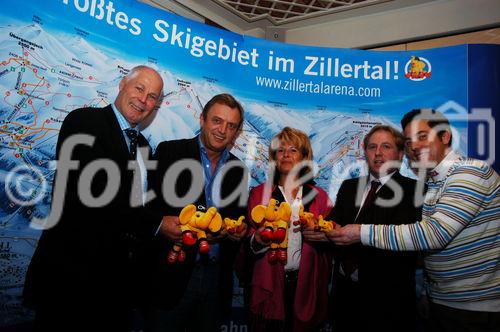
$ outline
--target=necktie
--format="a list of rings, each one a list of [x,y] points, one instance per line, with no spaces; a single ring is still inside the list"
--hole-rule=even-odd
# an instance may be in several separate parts
[[[130,157],[135,167],[133,167],[133,175],[131,195],[131,202],[132,206],[138,206],[143,205],[144,180],[143,180],[139,164],[137,160],[138,131],[131,128],[124,130],[129,139],[130,143],[129,147],[130,153]]]
[[[371,184],[370,189],[360,210],[356,219],[357,224],[359,222],[358,221],[363,219],[364,215],[369,207],[373,204],[376,198],[377,189],[378,189],[381,184],[379,181],[371,181]]]
[[[129,128],[130,129],[126,129],[125,132],[127,135],[130,141],[130,155],[132,160],[136,160],[137,150],[138,134],[136,130]]]

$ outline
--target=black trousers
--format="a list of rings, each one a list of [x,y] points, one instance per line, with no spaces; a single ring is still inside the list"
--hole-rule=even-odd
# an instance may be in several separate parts
[[[61,303],[57,305],[52,305],[42,304],[40,308],[35,311],[35,317],[33,330],[42,332],[49,331],[121,331],[126,332],[131,330],[131,310],[122,309],[111,306],[103,307],[97,303],[88,303],[84,306]],[[96,302],[100,300],[96,298]]]
[[[430,302],[430,313],[429,322],[430,332],[496,332],[500,331],[500,312],[484,312],[464,310],[453,308]]]
[[[220,331],[222,318],[220,289],[219,280],[219,272],[220,268],[219,263],[214,263],[198,262],[193,270],[186,290],[180,301],[173,309],[148,308],[146,315],[146,326],[145,331],[152,332],[159,332],[172,331],[183,332],[187,331],[206,332],[211,332]]]
[[[296,271],[291,271],[285,272],[285,287],[284,291],[285,315],[285,322],[284,326],[286,331],[293,331],[294,312],[294,308],[295,296],[297,286],[298,274],[298,270],[294,270]]]
[[[344,331],[349,332],[362,330],[360,315],[361,307],[359,300],[360,298],[360,289],[359,284],[346,277],[337,274],[332,284],[331,307],[330,306],[331,313],[330,315],[334,332],[340,332]]]

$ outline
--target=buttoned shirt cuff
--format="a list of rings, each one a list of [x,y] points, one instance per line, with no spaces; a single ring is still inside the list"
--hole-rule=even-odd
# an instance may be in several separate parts
[[[254,244],[257,244],[257,246],[262,246],[256,242],[255,238],[255,234],[254,233],[250,239],[250,248],[254,254],[259,254],[264,253],[268,250],[268,246],[264,246],[263,248],[259,250],[255,250],[254,248]]]
[[[372,236],[373,229],[373,225],[367,225],[363,224],[361,225],[360,234],[360,239],[362,244],[365,245],[370,245],[370,240]]]

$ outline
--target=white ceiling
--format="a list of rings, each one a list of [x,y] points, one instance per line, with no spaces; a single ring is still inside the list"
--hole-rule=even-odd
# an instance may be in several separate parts
[[[206,18],[230,30],[240,30],[235,33],[256,28],[264,29],[270,27],[298,28],[341,19],[372,14],[422,4],[436,0],[142,0],[142,1],[195,20],[202,21]]]
[[[210,21],[223,28],[241,34],[296,44],[336,47],[365,48],[449,35],[500,26],[500,0],[320,0],[139,0],[157,7],[203,23]]]
[[[276,26],[292,22],[296,22],[306,20],[310,18],[368,6],[393,0],[345,0],[341,1],[337,0],[276,0],[272,1],[268,0],[211,0],[248,22],[255,22],[261,20],[267,20],[272,24]]]

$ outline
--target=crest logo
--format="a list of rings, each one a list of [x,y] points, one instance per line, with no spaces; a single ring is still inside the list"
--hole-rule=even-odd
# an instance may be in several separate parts
[[[405,77],[413,81],[421,81],[427,78],[431,77],[432,68],[430,62],[426,59],[422,57],[412,56],[411,55],[411,59],[406,63],[405,68]]]

